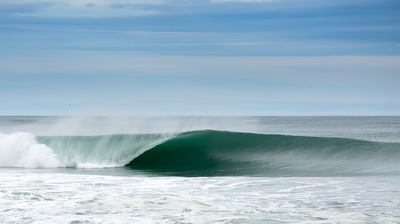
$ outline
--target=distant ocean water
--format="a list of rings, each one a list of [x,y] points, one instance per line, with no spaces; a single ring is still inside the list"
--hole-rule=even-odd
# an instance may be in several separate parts
[[[400,215],[400,117],[25,117],[0,117],[0,223],[233,223],[400,223]]]

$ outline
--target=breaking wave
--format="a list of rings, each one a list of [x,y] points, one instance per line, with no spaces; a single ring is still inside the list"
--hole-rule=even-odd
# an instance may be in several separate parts
[[[394,175],[400,174],[400,143],[385,143],[342,138],[314,137],[229,132],[221,131],[205,130],[172,134],[151,134],[84,136],[35,136],[29,133],[0,134],[0,167],[48,168],[61,167],[86,168],[98,168],[121,167],[163,175],[204,176],[231,175],[260,175],[277,176],[352,175],[387,174]]]
[[[4,134],[0,134],[0,167],[13,167],[36,168],[51,168],[58,167],[62,166],[53,150],[44,144],[38,143],[34,135],[29,133],[20,132],[11,134],[8,135]]]

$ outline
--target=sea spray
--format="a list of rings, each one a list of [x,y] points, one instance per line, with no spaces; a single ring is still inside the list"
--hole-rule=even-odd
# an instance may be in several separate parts
[[[38,143],[35,138],[35,136],[29,133],[21,132],[9,134],[0,134],[0,167],[11,167],[34,168],[51,168],[64,166],[58,160],[56,155],[53,150],[44,144]]]

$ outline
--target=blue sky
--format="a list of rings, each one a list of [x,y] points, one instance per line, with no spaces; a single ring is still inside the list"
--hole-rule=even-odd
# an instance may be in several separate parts
[[[0,8],[0,115],[77,115],[84,114],[107,115],[400,115],[400,2],[396,0],[339,0],[333,1],[311,0],[113,0],[61,0],[57,1],[35,0],[1,0]]]

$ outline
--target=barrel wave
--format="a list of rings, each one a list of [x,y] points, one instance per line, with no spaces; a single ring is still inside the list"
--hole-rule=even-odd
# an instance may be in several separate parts
[[[266,134],[243,133],[206,130],[173,134],[137,134],[93,136],[43,136],[35,137],[27,133],[15,133],[7,135],[2,134],[0,140],[1,144],[0,152],[3,158],[13,159],[0,159],[0,167],[9,167],[47,168],[54,167],[93,168],[125,167],[129,169],[152,173],[158,175],[197,176],[232,176],[236,175],[273,176],[332,176],[355,175],[400,175],[400,143],[392,143],[376,142],[342,138],[312,137]],[[41,152],[40,157],[34,156]]]
[[[214,131],[195,131],[181,134],[145,152],[131,161],[128,166],[134,169],[140,169],[163,174],[174,175],[202,176],[213,175],[257,175],[280,176],[363,175],[373,174],[398,174],[400,170],[399,160],[400,156],[400,143],[385,143],[339,138],[312,137],[242,133]]]

